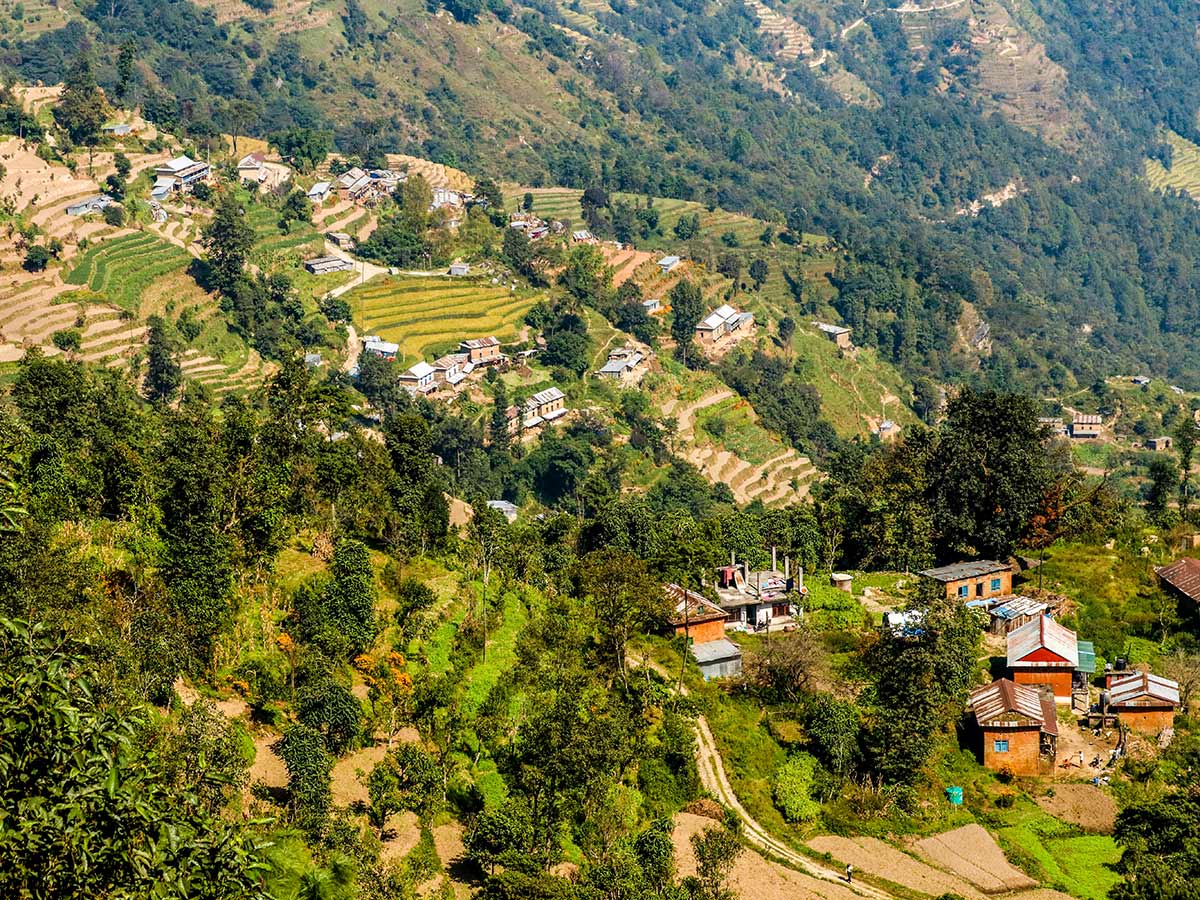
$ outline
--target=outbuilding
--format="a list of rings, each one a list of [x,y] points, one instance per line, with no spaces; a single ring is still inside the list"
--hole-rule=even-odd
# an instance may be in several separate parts
[[[698,664],[704,680],[710,680],[715,678],[734,677],[742,674],[742,653],[738,646],[726,638],[702,643],[693,643],[688,650]]]
[[[676,636],[686,636],[691,643],[700,644],[724,639],[727,614],[722,608],[695,591],[688,590],[677,584],[672,583],[664,586],[664,591],[672,606],[669,624]]]
[[[1140,672],[1113,681],[1109,689],[1109,709],[1117,714],[1121,722],[1132,730],[1145,734],[1156,734],[1173,726],[1175,714],[1180,704],[1179,686],[1177,682],[1144,672]]]
[[[664,275],[668,274],[678,266],[681,261],[679,257],[674,255],[669,255],[660,259],[657,264]]]

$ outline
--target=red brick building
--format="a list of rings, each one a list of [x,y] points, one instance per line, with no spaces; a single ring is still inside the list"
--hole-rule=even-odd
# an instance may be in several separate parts
[[[1116,679],[1111,683],[1109,709],[1117,714],[1121,722],[1132,730],[1146,734],[1156,734],[1173,726],[1175,713],[1180,703],[1179,687],[1177,682],[1142,672]]]
[[[990,560],[979,560],[925,570],[920,573],[923,577],[935,580],[943,585],[947,596],[965,601],[1012,595],[1012,568],[1011,564]]]
[[[1078,642],[1075,632],[1044,615],[1008,633],[1007,639],[1007,663],[1014,682],[1024,685],[1045,685],[1051,687],[1056,701],[1071,702],[1073,675],[1079,661]]]
[[[726,612],[703,596],[693,591],[687,590],[676,584],[668,584],[663,588],[668,598],[673,604],[673,610],[669,621],[675,635],[687,635],[695,645],[725,639]]]
[[[1021,776],[1034,776],[1053,769],[1056,761],[1057,721],[1053,698],[1042,695],[1034,688],[1018,684],[1008,679],[999,679],[972,692],[969,703],[975,718],[981,742],[981,762],[987,769],[1006,770]]]

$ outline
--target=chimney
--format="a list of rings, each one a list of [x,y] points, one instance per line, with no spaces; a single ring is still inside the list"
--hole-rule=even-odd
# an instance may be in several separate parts
[[[772,571],[777,571],[777,558],[776,547],[773,545],[771,549],[771,557],[772,561],[771,566]]]
[[[785,581],[790,580],[790,557],[785,556],[785,562],[784,571]]]

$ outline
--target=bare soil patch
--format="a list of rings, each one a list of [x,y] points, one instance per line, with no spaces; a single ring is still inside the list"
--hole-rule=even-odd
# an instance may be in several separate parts
[[[967,880],[932,867],[877,839],[867,837],[849,838],[827,835],[809,841],[807,846],[821,853],[829,853],[842,864],[850,863],[857,869],[935,897],[947,892],[956,893],[969,900],[984,900],[985,895]]]
[[[399,861],[416,847],[420,839],[419,821],[415,813],[408,810],[388,817],[385,826],[384,839],[381,843],[381,856],[383,860],[391,862]]]
[[[1010,863],[990,833],[977,824],[971,824],[939,835],[935,835],[916,842],[914,848],[921,857],[964,878],[983,891],[991,893],[1037,887],[1037,883]]]
[[[381,744],[366,747],[351,753],[338,761],[334,766],[331,775],[331,787],[334,804],[342,806],[348,806],[360,802],[364,804],[369,803],[369,796],[365,781],[375,765],[383,759],[386,754],[386,746]]]
[[[1118,808],[1115,801],[1103,788],[1087,783],[1059,783],[1054,786],[1054,796],[1042,796],[1035,799],[1038,805],[1052,816],[1082,827],[1086,830],[1098,833],[1112,833]]]
[[[743,900],[862,900],[849,886],[814,878],[768,860],[753,850],[746,849],[739,856],[731,873],[731,884],[737,896]],[[696,863],[690,840],[691,836],[715,825],[710,817],[681,812],[676,816],[673,837],[676,864],[679,874],[684,877],[696,874]]]
[[[255,758],[249,769],[250,785],[260,782],[270,788],[285,788],[288,782],[288,774],[284,761],[270,748],[280,735],[264,730],[254,737]]]

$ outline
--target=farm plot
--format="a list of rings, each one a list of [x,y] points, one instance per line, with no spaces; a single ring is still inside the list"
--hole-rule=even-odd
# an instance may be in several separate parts
[[[400,344],[400,352],[405,361],[412,362],[455,347],[462,339],[493,335],[504,341],[515,339],[525,313],[538,299],[536,292],[511,291],[504,287],[458,279],[385,277],[376,279],[345,294],[361,333],[377,335]]]
[[[1161,190],[1177,190],[1185,192],[1194,199],[1200,199],[1200,147],[1172,131],[1165,131],[1162,136],[1172,149],[1172,163],[1169,170],[1156,160],[1147,160],[1145,166],[1146,176],[1152,187]]]
[[[297,260],[321,254],[324,240],[310,223],[293,223],[290,232],[281,232],[278,226],[279,211],[268,206],[255,204],[247,209],[247,221],[255,231],[256,239],[254,256],[259,264],[293,255]]]
[[[84,286],[131,313],[140,314],[143,294],[158,280],[185,269],[193,259],[185,250],[147,233],[135,233],[96,244],[83,255],[65,279],[66,283]]]

